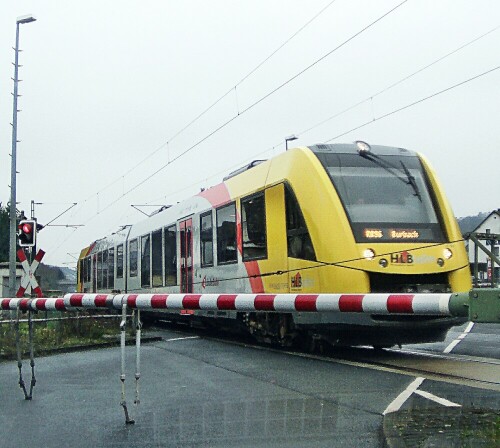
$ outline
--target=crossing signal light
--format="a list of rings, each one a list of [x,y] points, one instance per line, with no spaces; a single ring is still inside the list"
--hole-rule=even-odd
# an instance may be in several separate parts
[[[31,247],[35,246],[36,242],[36,235],[37,225],[35,220],[20,220],[18,227],[18,234],[19,246],[24,247]]]

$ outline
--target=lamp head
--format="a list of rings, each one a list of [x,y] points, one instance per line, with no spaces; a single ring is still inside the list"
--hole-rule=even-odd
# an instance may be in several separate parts
[[[18,25],[19,24],[29,23],[37,20],[36,19],[33,15],[28,14],[30,15],[26,15],[18,17],[16,21]]]

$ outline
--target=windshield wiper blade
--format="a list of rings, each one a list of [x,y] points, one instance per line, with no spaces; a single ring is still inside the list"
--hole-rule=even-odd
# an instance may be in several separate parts
[[[393,175],[406,184],[412,187],[415,196],[422,202],[422,198],[417,184],[415,178],[411,174],[405,164],[401,160],[402,169],[395,165],[389,162],[377,155],[372,152],[364,151],[358,151],[359,155],[373,162]],[[402,177],[401,171],[405,174]]]
[[[416,182],[415,177],[411,175],[411,174],[406,166],[403,161],[400,161],[401,164],[405,174],[408,180],[407,183],[413,188],[415,196],[422,202],[422,198],[420,193],[419,188]]]

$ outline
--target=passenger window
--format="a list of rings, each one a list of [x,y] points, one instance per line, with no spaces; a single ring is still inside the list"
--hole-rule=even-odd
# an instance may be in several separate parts
[[[237,262],[237,252],[236,229],[236,212],[235,203],[232,203],[217,210],[217,252],[218,264],[232,263]]]
[[[108,289],[114,289],[114,248],[110,248],[108,252]]]
[[[162,246],[163,248],[162,239],[162,231],[161,229],[152,233],[152,249],[151,247],[152,255],[152,277],[153,287],[158,287],[163,285],[162,252]]]
[[[266,225],[265,202],[264,194],[263,192],[241,200],[243,257],[244,261],[267,258]]]
[[[106,250],[102,252],[102,288],[107,290],[108,286],[108,251]]]
[[[117,278],[123,278],[123,267],[124,269],[123,262],[123,244],[117,246]]]
[[[176,250],[176,229],[175,225],[165,229],[164,255],[165,259],[165,286],[173,286],[177,285],[177,273]]]
[[[150,255],[150,234],[141,237],[141,287],[146,288],[150,288],[151,286],[150,274],[151,270]]]
[[[86,272],[85,273],[85,280],[86,282],[90,282],[91,280],[91,260],[90,256],[85,259]]]
[[[139,240],[135,239],[129,242],[129,272],[131,277],[136,277],[138,274],[138,241]]]
[[[103,285],[102,278],[102,252],[99,252],[97,255],[97,289],[102,289],[102,283]]]
[[[296,197],[290,188],[286,185],[285,192],[286,222],[287,230],[287,237],[288,257],[303,259],[307,260],[316,261],[316,257],[312,242]]]
[[[77,277],[77,281],[78,283],[82,283],[83,282],[84,272],[84,261],[85,260],[82,259],[78,260]]]
[[[213,230],[212,213],[211,211],[200,216],[200,226],[201,256],[201,266],[204,267],[209,266],[213,266]]]

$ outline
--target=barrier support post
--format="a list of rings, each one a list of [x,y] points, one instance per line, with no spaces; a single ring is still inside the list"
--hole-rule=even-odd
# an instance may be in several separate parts
[[[128,410],[126,401],[125,380],[126,376],[125,371],[125,359],[126,337],[126,330],[127,308],[125,300],[122,304],[122,319],[120,323],[121,337],[121,373],[120,377],[122,389],[121,394],[121,400],[120,405],[123,407],[125,415],[125,424],[133,424],[136,422],[130,418]]]
[[[135,389],[135,397],[134,404],[136,405],[140,404],[139,393],[140,366],[140,356],[141,334],[142,324],[140,316],[140,310],[137,310],[136,325],[136,363],[135,384],[136,388]]]

